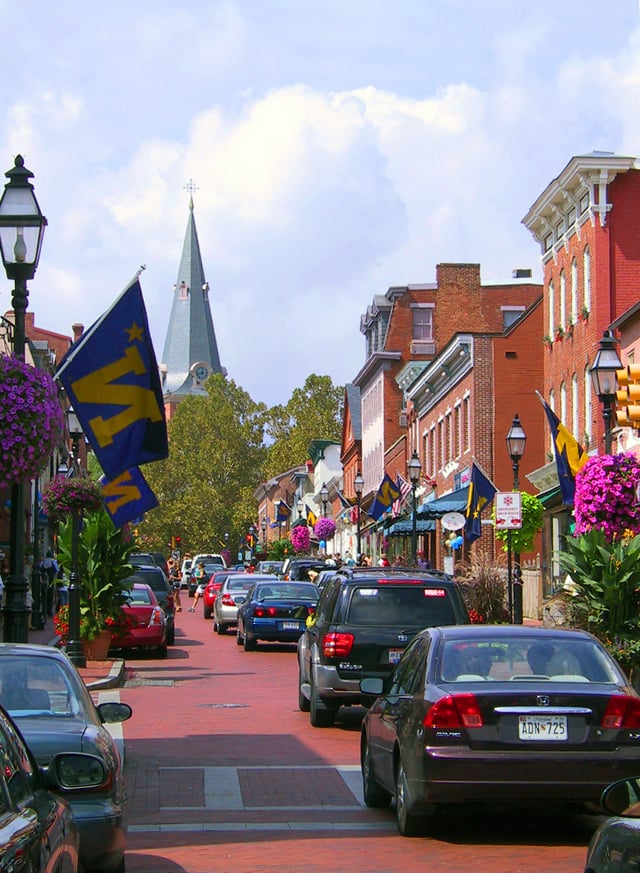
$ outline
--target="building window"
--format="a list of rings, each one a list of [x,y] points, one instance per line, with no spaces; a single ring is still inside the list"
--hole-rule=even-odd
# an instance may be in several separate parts
[[[431,478],[435,477],[437,472],[437,455],[436,436],[436,432],[435,425],[432,425],[430,429],[430,443],[431,457],[430,462]]]
[[[552,339],[555,335],[555,326],[554,322],[555,314],[554,310],[555,308],[555,291],[553,282],[550,281],[548,291],[549,314],[548,329],[548,334]]]
[[[586,311],[588,313],[591,307],[591,265],[589,247],[586,247],[584,252],[583,261],[583,279],[584,287],[583,304]]]
[[[571,286],[570,290],[571,302],[571,311],[570,318],[572,324],[576,324],[578,317],[578,274],[577,263],[574,257],[571,266]]]
[[[454,413],[455,417],[455,429],[456,451],[456,458],[460,458],[463,451],[463,439],[462,416],[462,411],[461,404],[458,402],[455,407]]]
[[[503,329],[506,329],[516,322],[525,310],[525,306],[519,307],[502,307],[503,323]]]
[[[549,232],[544,238],[543,246],[545,252],[549,251],[553,245],[553,234]]]
[[[412,339],[416,340],[432,340],[433,336],[433,311],[431,307],[412,307],[413,321]]]
[[[579,440],[579,418],[578,379],[577,374],[574,373],[572,377],[572,381],[571,385],[572,395],[571,401],[572,407],[572,434]]]
[[[589,447],[593,441],[592,426],[592,380],[590,374],[590,366],[585,367],[583,380],[584,384],[584,424],[585,422],[584,435],[585,441]]]
[[[562,423],[565,424],[567,420],[567,406],[566,385],[564,381],[560,384],[560,408],[559,417]]]
[[[471,448],[471,430],[472,426],[471,419],[471,407],[470,396],[468,395],[463,398],[463,417],[464,439],[464,451],[469,452]]]
[[[560,309],[559,326],[565,331],[567,324],[567,314],[566,309],[567,305],[566,292],[566,277],[564,269],[562,270],[560,276]]]

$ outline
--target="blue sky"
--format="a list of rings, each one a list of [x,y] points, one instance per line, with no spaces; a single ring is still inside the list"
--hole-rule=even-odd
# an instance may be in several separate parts
[[[89,325],[110,305],[142,263],[148,266],[141,279],[157,356],[160,361],[188,214],[187,181],[195,181],[195,214],[222,363],[253,398],[271,404],[284,402],[310,372],[327,373],[340,385],[354,377],[365,361],[359,318],[374,296],[390,286],[434,281],[436,263],[478,262],[485,283],[510,281],[514,267],[531,267],[540,280],[540,249],[520,222],[532,203],[573,156],[599,149],[640,157],[640,13],[638,0],[541,0],[526,4],[513,0],[181,0],[115,0],[90,4],[76,0],[0,0],[4,47],[0,61],[0,169],[8,170],[19,152],[34,175],[37,196],[48,221],[39,270],[30,287],[30,305],[39,326],[70,335],[73,322]],[[0,282],[0,311],[10,310],[10,283]]]

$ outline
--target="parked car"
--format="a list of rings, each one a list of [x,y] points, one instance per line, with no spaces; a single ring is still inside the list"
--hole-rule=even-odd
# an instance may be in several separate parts
[[[637,873],[640,867],[640,778],[632,777],[614,782],[604,790],[601,800],[601,804],[605,811],[615,816],[602,823],[591,839],[583,873]]]
[[[361,729],[361,764],[365,804],[385,808],[394,796],[398,831],[407,836],[420,834],[439,805],[487,801],[596,804],[614,772],[626,776],[640,771],[640,748],[637,739],[640,722],[640,699],[606,649],[589,633],[573,630],[535,628],[519,625],[471,625],[427,628],[412,641],[390,677],[368,677],[359,683],[372,702]]]
[[[421,572],[404,571],[398,572],[380,568],[366,568],[366,572],[343,568],[328,579],[324,585],[314,618],[298,640],[298,700],[300,710],[310,713],[311,724],[316,727],[331,726],[341,705],[360,705],[364,701],[359,686],[360,679],[371,676],[384,678],[391,673],[411,639],[426,626],[469,623],[468,613],[458,586],[449,576],[435,571]]]
[[[213,612],[213,607],[223,582],[225,578],[233,573],[233,570],[214,571],[205,587],[203,598],[203,615],[205,619],[211,619]]]
[[[156,652],[159,657],[164,658],[167,654],[167,627],[164,613],[153,591],[148,584],[140,583],[134,583],[128,594],[123,610],[130,624],[125,632],[116,636],[112,636],[111,647],[126,649],[150,649]]]
[[[189,558],[183,560],[181,568],[181,589],[187,588],[188,586],[189,577],[192,565],[192,560]]]
[[[246,593],[253,584],[260,581],[269,582],[278,582],[277,576],[271,575],[263,575],[240,573],[233,573],[226,577],[213,605],[213,630],[219,634],[225,634],[228,628],[236,625],[238,606],[244,601]]]
[[[168,564],[167,557],[163,553],[159,552],[150,552],[155,564],[160,567],[163,571],[168,577]]]
[[[139,552],[130,554],[129,559],[129,563],[134,566],[157,566],[156,560],[152,554]]]
[[[290,581],[311,581],[309,574],[310,569],[318,573],[328,568],[324,561],[312,558],[291,558],[284,561],[281,574],[284,579]]]
[[[60,753],[83,752],[96,757],[96,778],[88,779],[66,794],[80,837],[79,853],[81,868],[88,870],[99,870],[110,873],[123,869],[126,840],[126,791],[121,756],[115,741],[105,724],[122,722],[131,717],[132,711],[127,704],[115,702],[103,703],[96,707],[78,672],[66,655],[55,647],[24,644],[1,643],[0,648],[0,700],[15,722],[40,767],[56,767],[56,756]]]
[[[0,869],[4,871],[27,871],[31,873],[53,873],[55,861],[55,873],[76,873],[78,865],[79,833],[70,808],[63,796],[65,792],[78,790],[79,785],[88,789],[100,787],[106,777],[102,761],[91,755],[75,753],[63,753],[54,756],[46,767],[40,768],[7,712],[0,707]]]
[[[290,582],[266,583],[261,581],[255,583],[247,592],[245,600],[238,608],[237,621],[237,644],[244,646],[245,651],[256,649],[258,641],[286,642],[295,643],[305,628],[307,618],[314,613],[319,597],[319,591],[314,584],[302,582]]]
[[[167,645],[173,645],[175,641],[175,606],[173,589],[165,573],[159,567],[142,565],[137,567],[135,573],[125,579],[125,587],[129,588],[138,583],[147,584],[153,591],[165,615],[166,625],[166,635]]]
[[[256,572],[277,575],[281,575],[284,563],[283,561],[269,560],[263,560],[258,562],[255,568]]]

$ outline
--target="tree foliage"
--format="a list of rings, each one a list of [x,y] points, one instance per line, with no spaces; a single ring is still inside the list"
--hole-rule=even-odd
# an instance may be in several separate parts
[[[307,378],[302,388],[295,389],[286,405],[277,405],[271,408],[267,414],[266,427],[267,436],[270,443],[267,453],[265,476],[270,477],[304,463],[308,457],[310,443],[315,439],[326,439],[340,441],[342,432],[342,409],[344,390],[343,386],[334,386],[330,377],[311,374]]]
[[[245,391],[221,375],[214,375],[206,381],[206,396],[189,396],[183,400],[169,423],[169,456],[167,460],[146,465],[143,471],[160,505],[147,515],[139,531],[145,546],[165,550],[173,535],[182,536],[182,549],[186,551],[219,550],[225,545],[224,534],[229,533],[229,547],[233,552],[254,518],[255,504],[252,495],[262,476],[265,457],[264,432],[267,408],[264,404],[254,402]]]

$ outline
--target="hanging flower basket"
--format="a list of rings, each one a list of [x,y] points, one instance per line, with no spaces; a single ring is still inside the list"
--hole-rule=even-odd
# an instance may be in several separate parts
[[[309,550],[310,544],[310,533],[309,528],[305,525],[299,525],[293,528],[292,527],[290,534],[291,542],[295,552],[305,552]]]
[[[42,498],[44,510],[50,519],[55,522],[65,519],[75,510],[82,512],[95,512],[101,508],[103,501],[102,489],[98,482],[88,478],[74,477],[69,477],[58,475],[45,486]]]
[[[321,518],[316,522],[315,529],[315,534],[318,540],[327,540],[332,538],[335,532],[335,524],[333,520],[328,518]]]
[[[63,430],[63,415],[59,400],[57,387],[49,374],[23,362],[14,356],[0,356],[0,390],[3,400],[0,406],[0,487],[16,484],[35,478],[49,460],[55,448],[61,441]]]

